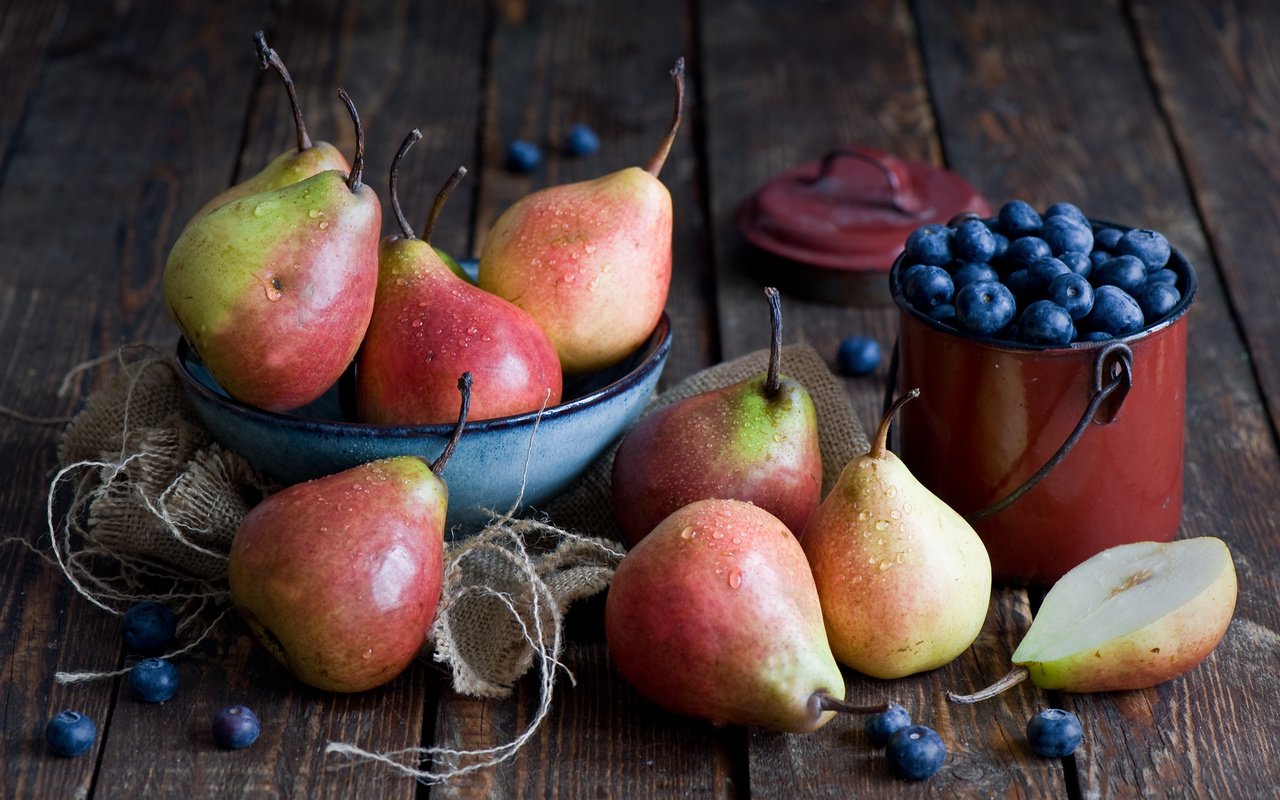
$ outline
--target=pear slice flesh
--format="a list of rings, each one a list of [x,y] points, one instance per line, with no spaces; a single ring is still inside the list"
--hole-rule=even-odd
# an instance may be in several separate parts
[[[1028,678],[1041,689],[1088,692],[1145,689],[1180,676],[1204,660],[1223,638],[1234,614],[1238,588],[1233,560],[1226,543],[1215,537],[1200,537],[1164,543],[1138,542],[1104,550],[1069,571],[1050,589],[1024,638],[1012,655],[1014,670],[989,687],[969,695],[946,694],[950,702],[974,703],[994,696]]]

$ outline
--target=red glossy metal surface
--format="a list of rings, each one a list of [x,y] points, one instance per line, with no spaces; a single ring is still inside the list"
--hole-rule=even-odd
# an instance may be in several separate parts
[[[1194,270],[1176,251],[1170,265],[1180,273],[1185,297],[1173,314],[1145,331],[1120,339],[1133,351],[1132,385],[1117,405],[1110,398],[1069,453],[1039,484],[1006,508],[973,525],[990,550],[995,580],[1008,584],[1048,585],[1074,566],[1103,549],[1128,542],[1172,539],[1181,523],[1186,376],[1187,310],[1196,290]],[[1087,343],[1071,347],[1031,348],[967,338],[924,317],[907,305],[896,285],[897,264],[891,274],[891,290],[900,310],[898,392],[919,386],[922,395],[899,411],[900,455],[916,477],[962,515],[970,515],[1006,497],[1052,457],[1078,424],[1094,393],[1094,361],[1101,344]],[[1100,421],[1109,409],[1115,415],[1109,422]]]
[[[969,211],[986,216],[992,212],[989,203],[960,175],[925,162],[904,160],[872,148],[857,147],[832,151],[819,160],[795,167],[769,180],[739,206],[735,220],[746,241],[776,259],[765,267],[778,274],[767,279],[799,295],[823,301],[849,302],[864,298],[866,291],[858,286],[860,277],[878,274],[877,293],[884,297],[883,278],[911,231],[924,224],[946,222],[958,213]],[[787,281],[792,276],[802,276],[801,280]]]

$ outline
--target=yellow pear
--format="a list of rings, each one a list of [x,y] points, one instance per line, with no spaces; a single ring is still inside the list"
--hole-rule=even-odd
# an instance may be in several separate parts
[[[837,483],[810,520],[802,539],[821,601],[824,620],[833,652],[841,663],[877,678],[896,678],[932,669],[951,661],[970,646],[982,628],[989,606],[992,576],[988,553],[974,529],[959,515],[914,478],[902,461],[886,448],[888,425],[899,407],[920,392],[916,389],[894,403],[881,421],[870,451],[846,464]]]

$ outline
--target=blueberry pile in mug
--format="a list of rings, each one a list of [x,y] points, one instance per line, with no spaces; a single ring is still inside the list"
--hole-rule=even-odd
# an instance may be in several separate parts
[[[973,336],[1046,346],[1063,346],[1080,341],[1099,341],[1136,333],[1168,315],[1182,300],[1178,274],[1168,267],[1171,246],[1161,232],[1145,229],[1095,228],[1076,205],[1056,202],[1041,213],[1023,200],[1010,200],[991,219],[963,213],[946,225],[932,224],[915,229],[906,240],[897,281],[903,298],[914,308],[938,322]]]

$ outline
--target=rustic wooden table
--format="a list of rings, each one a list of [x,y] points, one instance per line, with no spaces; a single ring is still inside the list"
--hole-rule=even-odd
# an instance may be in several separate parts
[[[417,163],[473,167],[438,228],[436,244],[473,254],[496,214],[531,188],[597,175],[647,157],[672,105],[665,71],[679,54],[689,58],[688,120],[663,174],[676,206],[674,283],[668,306],[676,336],[663,384],[761,346],[759,282],[731,218],[736,204],[772,175],[840,145],[863,144],[956,169],[994,200],[1073,201],[1094,216],[1162,230],[1199,268],[1200,290],[1190,316],[1184,535],[1218,534],[1232,546],[1242,586],[1234,623],[1218,651],[1185,677],[1150,690],[1090,696],[1049,694],[1025,684],[996,701],[963,708],[944,703],[945,689],[975,687],[1001,673],[1038,597],[1018,589],[998,588],[980,641],[953,665],[889,685],[848,672],[850,697],[870,700],[890,691],[942,734],[951,752],[945,768],[925,785],[898,782],[864,740],[858,719],[842,719],[809,736],[715,727],[667,715],[633,692],[612,667],[602,637],[599,599],[574,608],[564,660],[577,682],[560,681],[549,718],[511,762],[428,790],[382,766],[352,765],[323,751],[332,739],[386,751],[425,743],[464,748],[502,745],[525,727],[539,699],[531,680],[502,702],[458,697],[437,667],[425,661],[385,688],[352,697],[315,693],[289,680],[233,621],[184,663],[184,699],[153,707],[131,700],[118,679],[60,686],[54,672],[124,664],[114,618],[82,600],[53,567],[20,545],[5,544],[0,575],[1,797],[777,797],[859,796],[1274,797],[1280,773],[1279,587],[1280,282],[1273,267],[1280,242],[1280,5],[1263,0],[1025,3],[1018,0],[789,3],[749,0],[629,3],[545,2],[144,2],[15,1],[0,5],[0,278],[0,404],[42,417],[72,414],[110,368],[86,372],[68,397],[55,392],[66,370],[126,343],[176,340],[158,289],[166,252],[186,218],[220,187],[258,167],[292,140],[291,121],[276,80],[257,71],[249,36],[264,28],[297,79],[313,133],[351,151],[349,125],[332,92],[344,85],[359,102],[370,136],[368,174],[380,177],[405,130],[422,127]],[[0,534],[40,543],[59,426],[0,421]],[[831,359],[841,337],[859,332],[892,343],[897,313],[891,308],[825,305],[787,296],[787,342],[807,342]],[[570,160],[548,147],[544,167],[527,177],[502,169],[503,143],[517,137],[554,142],[573,121],[590,122],[605,142],[596,158]],[[1086,725],[1083,747],[1063,762],[1030,756],[1020,733],[1031,713],[1052,703],[1074,710]],[[101,726],[94,752],[75,760],[50,756],[41,739],[45,719],[68,705],[87,711]],[[255,707],[266,728],[248,751],[219,751],[206,730],[211,713],[232,701]],[[879,416],[884,369],[846,386],[864,423]],[[423,208],[433,190],[422,180],[405,203]]]

